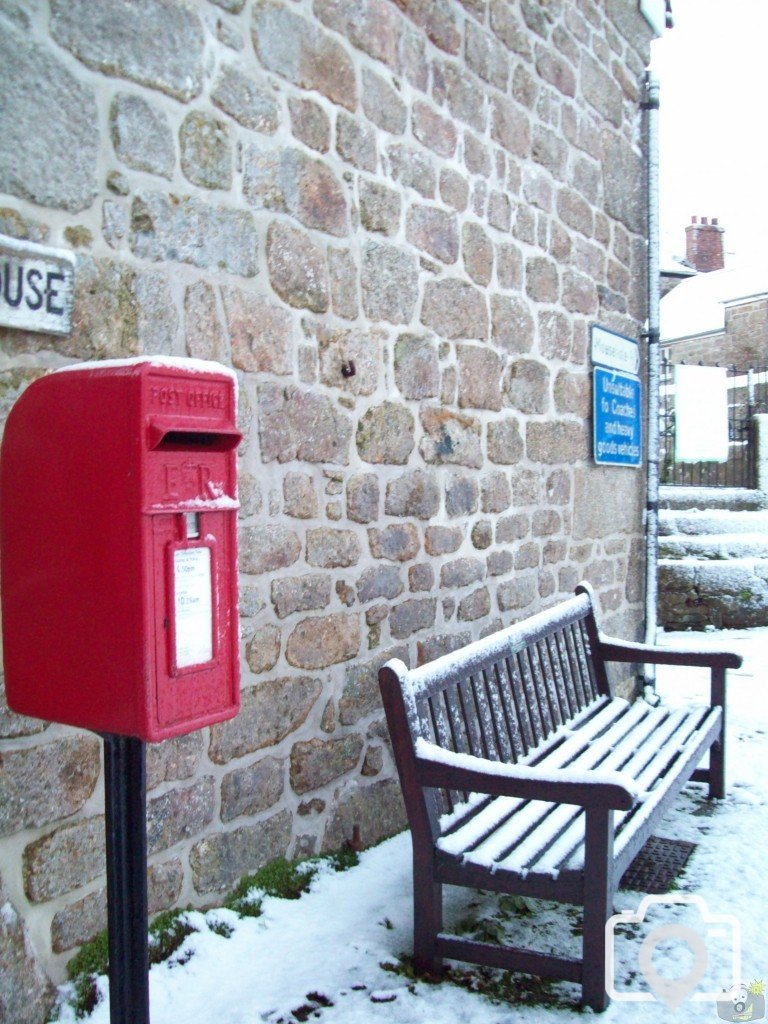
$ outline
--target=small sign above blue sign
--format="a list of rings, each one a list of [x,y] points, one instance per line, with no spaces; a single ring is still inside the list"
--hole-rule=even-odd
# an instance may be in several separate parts
[[[639,377],[596,366],[594,370],[593,403],[594,445],[594,459],[597,464],[636,467],[641,466],[642,452],[641,387]]]
[[[591,331],[591,356],[593,364],[604,366],[631,374],[638,374],[640,364],[639,347],[637,341],[598,325],[593,325]]]

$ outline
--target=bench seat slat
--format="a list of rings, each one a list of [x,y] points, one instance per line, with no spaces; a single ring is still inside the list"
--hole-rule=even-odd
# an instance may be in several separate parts
[[[536,868],[552,875],[584,842],[583,814],[577,806],[501,797],[485,803],[469,814],[467,818],[437,841],[440,852],[490,867],[494,870],[504,869],[523,876],[531,870],[539,853],[542,859]],[[594,722],[591,736],[577,734],[539,763],[541,767],[549,768],[567,766],[577,769],[621,770],[645,789],[664,763],[671,763],[681,747],[688,744],[692,735],[700,728],[708,709],[692,712],[657,710],[638,701],[601,732],[601,745],[589,742],[603,721]],[[662,746],[649,767],[646,746],[649,737]],[[576,743],[583,748],[573,757]],[[623,812],[622,821],[633,812]]]
[[[614,856],[618,864],[628,865],[645,840],[648,830],[644,827],[659,816],[660,809],[667,805],[683,786],[687,777],[681,770],[687,762],[697,763],[719,729],[720,713],[714,709],[699,722],[698,727],[683,740],[678,736],[673,737],[666,749],[668,762],[666,774],[648,795],[645,800],[630,812],[616,814],[622,820],[617,827],[614,848]],[[584,851],[582,845],[574,851],[564,868],[568,871],[582,872],[584,867]]]
[[[511,849],[508,837],[507,847],[510,851],[507,856],[498,855],[496,869],[501,868],[520,873],[524,877],[532,868],[556,875],[562,863],[572,852],[574,848],[584,842],[583,810],[573,805],[548,805],[537,801],[540,821],[534,832],[529,833],[523,842],[515,843]],[[635,768],[639,770],[644,762],[638,749],[659,726],[658,718],[647,705],[643,708],[633,705],[639,712],[622,736],[616,728],[605,735],[605,744],[601,756],[589,747],[571,766],[581,769],[620,770],[635,779]],[[676,728],[674,721],[670,728]]]
[[[673,763],[669,765],[664,778],[653,789],[651,799],[647,799],[637,808],[630,820],[634,829],[650,820],[658,806],[667,804],[682,788],[689,773],[688,766],[692,767],[699,762],[707,748],[720,733],[722,721],[722,714],[719,708],[712,708],[697,731],[679,751]],[[631,839],[631,830],[624,826],[617,835],[615,853],[620,856]]]
[[[636,705],[628,705],[626,701],[616,700],[607,704],[603,703],[599,712],[585,721],[579,730],[563,729],[562,734],[568,736],[545,757],[523,760],[524,764],[534,763],[543,767],[554,768],[570,765],[582,767],[578,759],[589,753],[589,744],[596,737],[605,735],[620,722],[626,731],[642,713],[642,709]],[[500,810],[492,809],[486,816],[484,807],[468,809],[466,817],[456,820],[444,830],[443,836],[438,841],[438,846],[443,852],[461,855],[484,838],[491,831],[498,827]],[[506,801],[499,806],[507,809],[506,818],[524,802],[517,798],[500,797],[492,802]]]
[[[537,869],[553,876],[562,869],[565,862],[572,856],[573,852],[584,845],[584,819],[572,824],[539,862]],[[644,733],[637,733],[635,737],[640,743],[652,733],[655,742],[663,742],[686,722],[685,713],[681,711],[668,715],[666,721],[659,725],[652,716],[646,717]],[[647,756],[641,745],[640,748],[632,758],[622,766],[621,770],[631,775],[642,787],[644,783],[640,781]]]
[[[562,870],[580,870],[583,865],[584,822],[582,814],[573,814],[574,820],[569,828],[535,866],[537,871],[555,876]],[[653,726],[651,733],[655,742],[662,743],[664,761],[669,762],[681,745],[687,743],[701,724],[701,716],[687,716],[685,712],[679,711],[667,715],[665,720],[659,724],[655,714],[649,717],[649,723]],[[642,789],[648,780],[644,768],[647,763],[647,754],[642,745],[621,770],[629,774]],[[614,821],[614,827],[618,833],[621,821],[628,821],[631,812],[617,812]],[[638,733],[637,739],[641,744],[644,738]]]
[[[530,801],[519,819],[515,818],[505,836],[498,835],[471,850],[472,859],[476,861],[492,862],[496,871],[499,867],[525,875],[537,859],[545,854],[549,847],[559,839],[572,821],[581,815],[581,809],[573,805],[558,805],[541,801]],[[638,745],[654,728],[652,708],[636,704],[603,735],[601,749],[587,743],[579,755],[568,763],[568,767],[580,770],[590,769],[617,770],[628,764]],[[541,767],[555,767],[553,763],[546,759]],[[580,825],[580,841],[583,842],[583,820]]]
[[[578,727],[584,728],[584,735],[590,734],[595,735],[602,731],[619,715],[625,713],[627,704],[621,701],[613,702],[603,697],[590,708],[584,709],[581,715],[552,738],[546,748],[539,748],[526,757],[520,758],[517,763],[524,765],[535,764],[558,744],[561,755],[565,760],[577,746],[577,741],[572,741],[572,733]],[[461,827],[467,819],[477,813],[477,802],[465,806],[459,805],[441,820],[441,835],[446,836]]]
[[[721,716],[720,710],[702,707],[698,709],[698,717],[694,718],[692,713],[686,720],[691,729],[688,735],[683,735],[679,732],[660,745],[656,753],[645,751],[646,759],[646,767],[635,777],[640,788],[647,791],[653,789],[668,772],[673,759],[670,755],[676,742],[678,751],[688,746],[695,729],[700,732],[709,728],[710,721],[714,719],[719,720]],[[617,826],[627,815],[621,811],[617,816]]]

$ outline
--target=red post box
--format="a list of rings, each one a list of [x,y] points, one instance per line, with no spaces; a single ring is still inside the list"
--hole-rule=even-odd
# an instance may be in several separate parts
[[[149,358],[85,364],[50,373],[29,385],[9,414],[0,455],[0,561],[6,694],[11,709],[27,715],[153,742],[235,716],[239,706],[236,531],[237,502],[235,450],[241,438],[236,426],[235,375],[215,363]]]

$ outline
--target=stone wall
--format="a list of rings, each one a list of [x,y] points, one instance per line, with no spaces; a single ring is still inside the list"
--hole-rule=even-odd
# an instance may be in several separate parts
[[[636,636],[642,616],[642,473],[591,464],[589,326],[594,321],[635,337],[645,316],[640,88],[651,31],[627,0],[210,0],[0,0],[0,234],[68,247],[78,254],[73,332],[64,339],[0,328],[2,411],[42,371],[74,360],[162,353],[217,359],[236,368],[240,384],[242,711],[237,720],[149,749],[149,839],[151,908],[213,902],[244,873],[275,856],[333,849],[356,835],[369,844],[404,824],[375,683],[376,667],[393,654],[418,663],[567,595],[581,577],[595,585],[608,628]],[[8,1019],[36,1021],[47,992],[36,962],[56,981],[75,947],[105,925],[101,751],[94,737],[0,712],[0,858],[4,904],[0,944],[12,981],[0,989]]]
[[[725,328],[726,342],[723,353],[720,359],[722,364],[735,365],[741,368],[762,367],[768,363],[768,296],[763,295],[748,301],[739,301],[727,303],[725,307]]]

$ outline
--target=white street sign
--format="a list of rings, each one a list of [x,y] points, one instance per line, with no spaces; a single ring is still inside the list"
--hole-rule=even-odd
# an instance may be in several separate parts
[[[74,292],[75,258],[71,252],[0,236],[0,325],[26,330],[63,335],[70,333]]]

